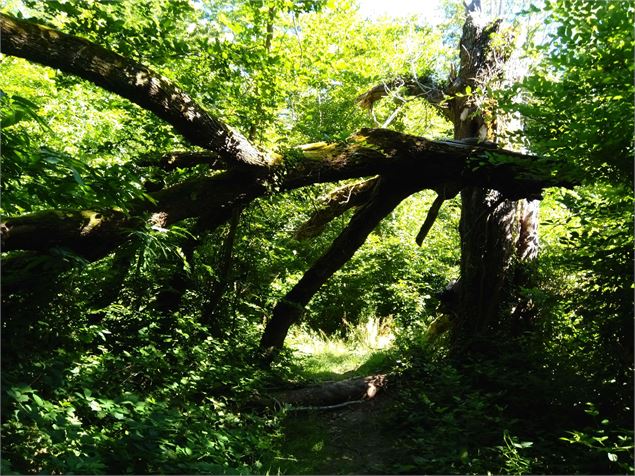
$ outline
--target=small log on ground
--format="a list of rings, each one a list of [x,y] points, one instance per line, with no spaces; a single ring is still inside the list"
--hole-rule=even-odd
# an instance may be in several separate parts
[[[299,406],[308,407],[323,407],[342,404],[353,401],[368,400],[374,398],[382,388],[386,386],[388,379],[387,375],[374,375],[372,376],[362,377],[332,382],[328,382],[313,386],[289,390],[272,395],[272,400],[280,404],[288,404],[295,407]]]

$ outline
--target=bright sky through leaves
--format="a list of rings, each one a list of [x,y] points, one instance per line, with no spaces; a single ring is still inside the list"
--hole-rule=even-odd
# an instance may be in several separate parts
[[[360,0],[359,2],[361,15],[373,18],[378,18],[384,16],[401,17],[405,16],[418,15],[422,16],[430,23],[437,23],[441,17],[440,4],[439,0]]]

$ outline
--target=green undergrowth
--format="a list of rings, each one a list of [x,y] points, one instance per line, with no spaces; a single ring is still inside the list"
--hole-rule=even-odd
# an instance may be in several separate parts
[[[87,312],[69,316],[67,324],[49,325],[44,321],[15,321],[7,317],[4,322],[20,340],[3,342],[2,403],[2,474],[250,474],[266,472],[279,432],[279,416],[273,412],[249,411],[249,403],[271,378],[271,373],[260,369],[253,358],[257,334],[243,330],[240,338],[214,339],[196,319],[179,314],[163,315],[116,304],[95,313]],[[32,345],[24,346],[28,338]]]
[[[385,400],[375,399],[367,403],[332,409],[321,409],[296,411],[290,410],[286,415],[282,424],[283,437],[280,441],[280,455],[275,460],[279,471],[285,474],[369,474],[384,473],[390,466],[385,462],[396,454],[391,443],[397,440],[398,436],[391,428],[387,419],[390,413]],[[344,337],[331,336],[303,327],[293,330],[287,341],[292,354],[291,375],[303,382],[319,383],[393,371],[395,364],[394,323],[388,319],[371,318],[355,325],[347,324]]]
[[[345,337],[329,336],[323,332],[312,330],[305,326],[292,330],[287,343],[292,352],[292,370],[291,374],[302,380],[317,382],[322,381],[337,380],[387,371],[393,363],[393,356],[391,350],[394,339],[393,329],[394,323],[388,319],[371,318],[366,321],[353,325],[347,324]]]
[[[434,348],[416,341],[411,348],[402,342],[402,367],[393,397],[395,401],[386,417],[386,423],[398,433],[398,439],[392,443],[400,458],[384,470],[385,474],[633,474],[633,456],[632,406],[629,400],[630,379],[608,381],[602,386],[590,379],[592,369],[582,372],[574,366],[576,356],[567,355],[560,349],[549,349],[535,336],[520,336],[504,339],[491,338],[485,347],[469,354],[448,353],[441,344]]]
[[[388,371],[392,376],[387,390],[368,403],[335,409],[289,412],[283,420],[279,470],[287,474],[631,474],[633,467],[633,435],[630,417],[632,410],[626,389],[628,380],[608,380],[600,387],[589,378],[591,369],[581,373],[574,365],[577,357],[547,346],[536,337],[520,336],[498,341],[494,339],[483,349],[471,355],[453,355],[442,340],[430,346],[423,334],[399,336],[393,346],[378,350],[362,344],[353,331],[348,339],[329,339],[322,335],[303,331],[295,334],[291,341],[300,375],[307,380],[331,380]]]

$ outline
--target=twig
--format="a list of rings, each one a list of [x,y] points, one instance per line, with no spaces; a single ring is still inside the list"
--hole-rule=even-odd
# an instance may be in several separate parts
[[[355,404],[364,403],[368,400],[359,400],[349,401],[333,405],[321,406],[305,406],[295,407],[291,406],[288,411],[297,411],[324,410],[328,410],[340,408],[350,405]]]

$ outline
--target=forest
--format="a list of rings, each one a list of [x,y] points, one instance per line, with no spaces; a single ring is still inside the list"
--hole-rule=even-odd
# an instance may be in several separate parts
[[[0,7],[1,227],[1,474],[634,474],[633,206],[635,7],[634,0],[440,0],[420,2],[419,11],[370,13],[367,0],[1,0]]]

